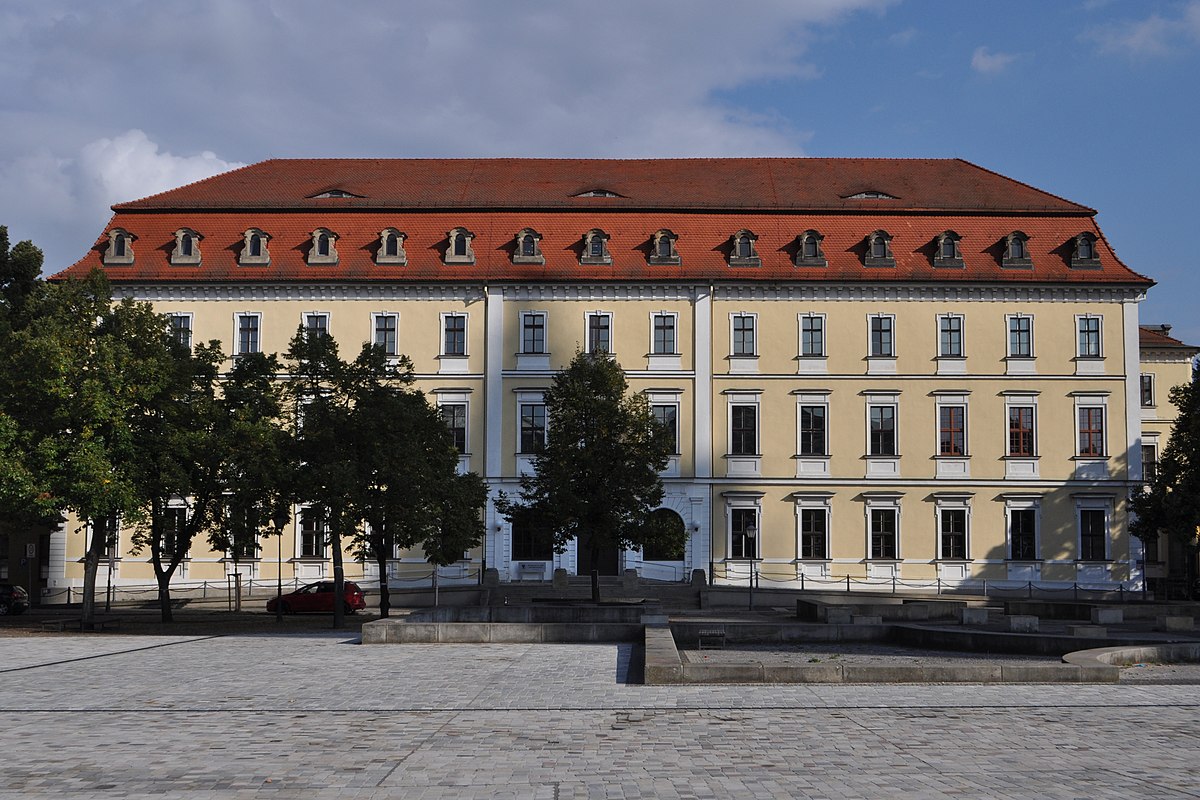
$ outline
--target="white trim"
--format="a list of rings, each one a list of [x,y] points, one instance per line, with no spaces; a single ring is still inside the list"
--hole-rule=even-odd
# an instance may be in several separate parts
[[[712,474],[713,454],[713,429],[712,330],[712,289],[697,294],[693,307],[694,322],[693,329],[693,343],[695,378],[692,425],[694,440],[693,460],[695,476],[699,479],[710,478]]]
[[[1004,455],[1005,469],[1005,477],[1011,479],[1039,479],[1040,437],[1038,398],[1037,393],[1025,394],[1012,394],[1004,393],[1004,416],[1001,427],[1001,451]],[[1009,453],[1010,442],[1009,435],[1010,409],[1016,407],[1032,407],[1033,445],[1033,456],[1014,456]]]
[[[724,511],[724,525],[725,537],[724,562],[737,561],[758,560],[762,554],[762,544],[764,539],[762,505],[762,494],[756,495],[752,493],[736,493],[725,496]],[[732,512],[737,509],[754,511],[755,515],[754,523],[757,530],[754,543],[754,552],[750,559],[735,557],[732,552]]]
[[[300,312],[300,324],[307,334],[309,327],[308,325],[309,317],[323,317],[325,325],[325,335],[333,336],[331,328],[331,312],[318,310],[306,310]]]
[[[188,335],[188,344],[189,350],[194,349],[195,336],[194,321],[194,313],[189,311],[173,311],[165,313],[169,320],[176,318],[186,318],[188,321],[187,325]],[[171,331],[173,337],[177,331],[171,321]]]
[[[439,357],[464,358],[469,357],[469,313],[462,311],[439,312]],[[446,320],[460,316],[464,319],[463,332],[463,353],[447,353],[445,348],[446,328]]]
[[[935,405],[934,424],[935,430],[934,449],[935,473],[937,478],[960,479],[970,478],[970,462],[972,451],[970,440],[970,417],[968,392],[958,393],[939,393],[935,395]],[[943,455],[940,450],[941,438],[941,410],[945,407],[961,407],[963,411],[963,453],[959,455]]]
[[[899,392],[865,394],[864,413],[864,427],[865,439],[863,451],[865,457],[867,478],[897,478],[900,474],[900,459],[901,455],[899,451],[900,433]],[[893,446],[894,454],[871,454],[871,409],[876,407],[889,407],[893,409]]]
[[[1139,318],[1139,307],[1137,302],[1127,302],[1122,305],[1124,328],[1124,367],[1126,395],[1125,401],[1126,427],[1127,476],[1130,481],[1140,481],[1144,479],[1140,445],[1142,436],[1140,394],[1140,379],[1135,380],[1131,376],[1139,376],[1140,366],[1139,343],[1140,339]],[[1158,389],[1155,380],[1154,392]],[[1159,402],[1157,395],[1154,402]]]
[[[486,287],[485,323],[486,329],[485,418],[485,477],[492,480],[499,479],[502,474],[503,452],[503,410],[504,406],[503,385],[504,323],[504,291],[496,287]],[[495,517],[494,505],[489,504],[489,525]],[[493,543],[491,558],[488,563],[498,566]]]
[[[680,350],[680,342],[679,313],[674,311],[658,310],[648,312],[649,322],[649,345],[647,359],[647,369],[653,371],[677,371],[681,369],[682,356]],[[670,317],[672,321],[672,330],[673,348],[671,353],[658,353],[654,351],[655,343],[655,320],[660,317]]]
[[[828,357],[828,346],[827,337],[828,329],[826,312],[799,312],[797,316],[797,352],[800,359],[822,359]],[[806,354],[803,350],[803,321],[808,318],[821,319],[821,347],[819,353]]]
[[[387,354],[389,358],[398,358],[400,351],[400,313],[391,311],[370,312],[370,328],[367,341],[369,341],[373,346],[378,344],[376,337],[378,321],[381,318],[390,317],[395,320],[394,330],[395,336],[395,351]]]
[[[801,390],[793,393],[796,400],[795,412],[796,416],[796,438],[795,442],[796,478],[812,477],[828,478],[830,474],[831,450],[830,432],[831,422],[830,393],[826,391],[806,393]],[[801,453],[802,411],[803,407],[820,407],[824,409],[824,440],[821,454],[805,454]]]
[[[761,477],[762,452],[761,447],[762,425],[762,411],[760,402],[761,390],[751,390],[747,391],[726,391],[726,441],[725,454],[727,475],[733,477]],[[754,452],[750,454],[733,454],[732,449],[732,419],[734,407],[753,407],[755,417],[755,431]]]
[[[892,313],[884,313],[867,313],[866,318],[867,323],[866,330],[866,352],[868,359],[893,359],[891,374],[895,372],[894,361],[897,357],[898,349],[896,322],[896,315]],[[874,319],[886,319],[890,320],[890,353],[874,353],[872,347],[872,324]]]
[[[832,493],[801,493],[793,494],[795,521],[795,554],[797,565],[797,578],[801,575],[807,578],[824,578],[829,576],[830,565],[832,561]],[[823,513],[825,518],[825,540],[824,545],[825,557],[821,559],[807,558],[803,556],[803,532],[802,517],[804,511],[818,511]]]
[[[1071,450],[1074,454],[1075,471],[1073,476],[1077,479],[1101,480],[1109,478],[1109,461],[1111,453],[1110,444],[1110,425],[1107,394],[1094,394],[1072,393],[1074,401],[1073,408],[1073,427],[1074,439]],[[1087,408],[1101,408],[1102,442],[1102,453],[1098,455],[1084,455],[1079,452],[1080,434],[1079,416],[1081,410]],[[1136,455],[1130,452],[1127,457],[1132,460]],[[1140,449],[1136,456],[1140,460]],[[1140,419],[1137,427],[1140,429]]]
[[[609,348],[605,351],[610,356],[614,355],[613,345],[615,344],[614,313],[610,311],[596,310],[588,310],[583,312],[584,316],[583,352],[588,353],[592,353],[592,345],[590,337],[590,322],[593,317],[602,316],[608,319],[607,331],[608,329]]]
[[[965,315],[957,313],[938,313],[936,316],[936,329],[935,354],[937,358],[958,359],[965,359],[966,355],[966,334]],[[941,321],[944,319],[957,319],[960,323],[960,329],[959,331],[960,341],[959,353],[955,354],[941,352]]]
[[[263,347],[263,328],[262,324],[263,312],[257,311],[233,311],[233,335],[231,351],[232,355],[242,355],[247,353],[264,352]],[[240,323],[242,317],[255,317],[257,320],[256,329],[258,350],[242,352],[240,338]]]
[[[1110,561],[1113,557],[1113,543],[1112,528],[1114,520],[1114,497],[1107,495],[1077,495],[1074,502],[1075,516],[1075,529],[1076,561],[1082,561],[1082,511],[1102,511],[1104,515],[1104,546],[1103,561]],[[1096,559],[1087,559],[1092,562]]]
[[[862,493],[864,500],[865,537],[864,559],[870,565],[870,561],[877,561],[890,562],[903,560],[903,552],[901,548],[901,517],[902,493],[889,492],[873,494]],[[873,510],[892,510],[895,515],[895,558],[877,558],[872,555],[872,537],[873,533],[871,516]]]
[[[935,551],[934,558],[938,561],[958,561],[971,560],[972,549],[971,544],[971,520],[972,512],[971,495],[963,493],[943,493],[934,496],[935,529]],[[942,525],[942,516],[944,511],[964,511],[966,515],[964,528],[965,540],[963,558],[947,558],[942,555],[942,539],[944,532]],[[959,579],[967,576],[961,575]]]

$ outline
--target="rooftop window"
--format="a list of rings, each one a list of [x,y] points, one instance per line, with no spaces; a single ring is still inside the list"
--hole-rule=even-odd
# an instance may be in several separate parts
[[[580,263],[587,265],[610,265],[612,261],[611,254],[608,248],[609,235],[600,229],[593,229],[584,234],[583,241],[583,249]]]
[[[406,253],[403,246],[406,235],[395,228],[388,227],[381,231],[375,259],[377,265],[406,265]]]
[[[475,264],[475,257],[472,246],[475,235],[464,227],[456,227],[447,234],[448,243],[444,261],[448,264]]]
[[[649,263],[656,265],[681,265],[681,259],[676,248],[677,235],[668,229],[661,229],[653,235]]]
[[[339,260],[336,244],[337,235],[328,229],[324,228],[318,228],[311,233],[312,240],[307,259],[308,265],[336,265]]]
[[[868,235],[866,252],[863,264],[868,267],[895,267],[894,255],[891,246],[892,236],[884,230],[878,230]]]
[[[245,231],[243,245],[239,258],[239,263],[243,265],[265,265],[270,263],[270,254],[267,246],[270,236],[260,229],[252,228]]]
[[[1005,237],[1004,244],[1005,248],[1001,266],[1008,268],[1032,268],[1032,261],[1027,244],[1029,236],[1021,231],[1015,231]]]
[[[529,227],[521,229],[516,235],[513,259],[513,264],[545,264],[545,258],[540,248],[541,234]]]
[[[761,260],[757,253],[756,247],[757,235],[751,231],[742,228],[731,237],[731,248],[729,262],[730,266],[749,266],[756,267],[761,266]]]
[[[951,230],[947,230],[936,237],[935,244],[935,252],[933,263],[935,267],[963,267],[964,263],[959,245],[961,238],[957,233]]]
[[[129,265],[134,263],[134,255],[132,247],[132,243],[137,237],[121,228],[114,228],[108,232],[108,244],[101,259],[105,265]]]
[[[1100,260],[1096,245],[1096,237],[1089,232],[1084,231],[1075,237],[1071,263],[1071,268],[1095,268],[1100,266]]]
[[[821,244],[823,240],[823,236],[815,230],[809,229],[798,236],[798,246],[795,257],[795,265],[800,266],[827,266],[828,262],[822,250]]]
[[[199,247],[199,242],[202,238],[197,232],[189,228],[181,228],[175,232],[175,245],[170,256],[170,263],[174,265],[198,265],[202,262]]]

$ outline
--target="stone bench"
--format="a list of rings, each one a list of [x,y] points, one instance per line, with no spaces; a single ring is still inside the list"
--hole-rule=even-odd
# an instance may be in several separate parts
[[[959,610],[960,623],[964,625],[983,625],[987,623],[988,619],[988,612],[986,608],[965,607]]]
[[[1067,627],[1069,635],[1076,637],[1106,638],[1108,634],[1107,628],[1099,625],[1075,625]]]
[[[1010,615],[1006,617],[1007,630],[1011,632],[1024,633],[1037,633],[1039,630],[1039,617],[1030,615]]]
[[[1194,630],[1194,618],[1190,616],[1160,616],[1156,618],[1156,624],[1155,629],[1164,632],[1181,632]]]
[[[1098,625],[1102,625],[1119,624],[1123,623],[1123,618],[1124,614],[1123,609],[1117,608],[1091,608],[1091,623]]]

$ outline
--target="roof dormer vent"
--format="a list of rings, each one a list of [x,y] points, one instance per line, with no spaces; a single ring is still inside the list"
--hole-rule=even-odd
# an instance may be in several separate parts
[[[362,196],[344,190],[336,189],[330,189],[314,195],[311,195],[309,199],[347,198],[358,198]]]
[[[588,198],[592,197],[605,198],[617,198],[622,196],[610,190],[604,189],[592,189],[573,196],[579,198]]]
[[[876,199],[895,200],[898,198],[885,192],[874,190],[865,190],[843,198],[843,199],[864,200]]]

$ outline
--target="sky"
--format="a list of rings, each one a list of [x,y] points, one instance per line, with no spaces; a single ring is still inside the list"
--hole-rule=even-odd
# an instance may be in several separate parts
[[[1126,264],[1159,282],[1141,308],[1142,322],[1174,324],[1173,335],[1200,345],[1200,258],[1192,199],[1200,172],[1200,0],[744,0],[451,0],[391,2],[368,0],[0,0],[0,218],[14,240],[31,239],[45,251],[47,271],[58,271],[81,257],[108,221],[110,206],[271,157],[706,157],[735,156],[960,157],[1098,210],[1100,226]]]

